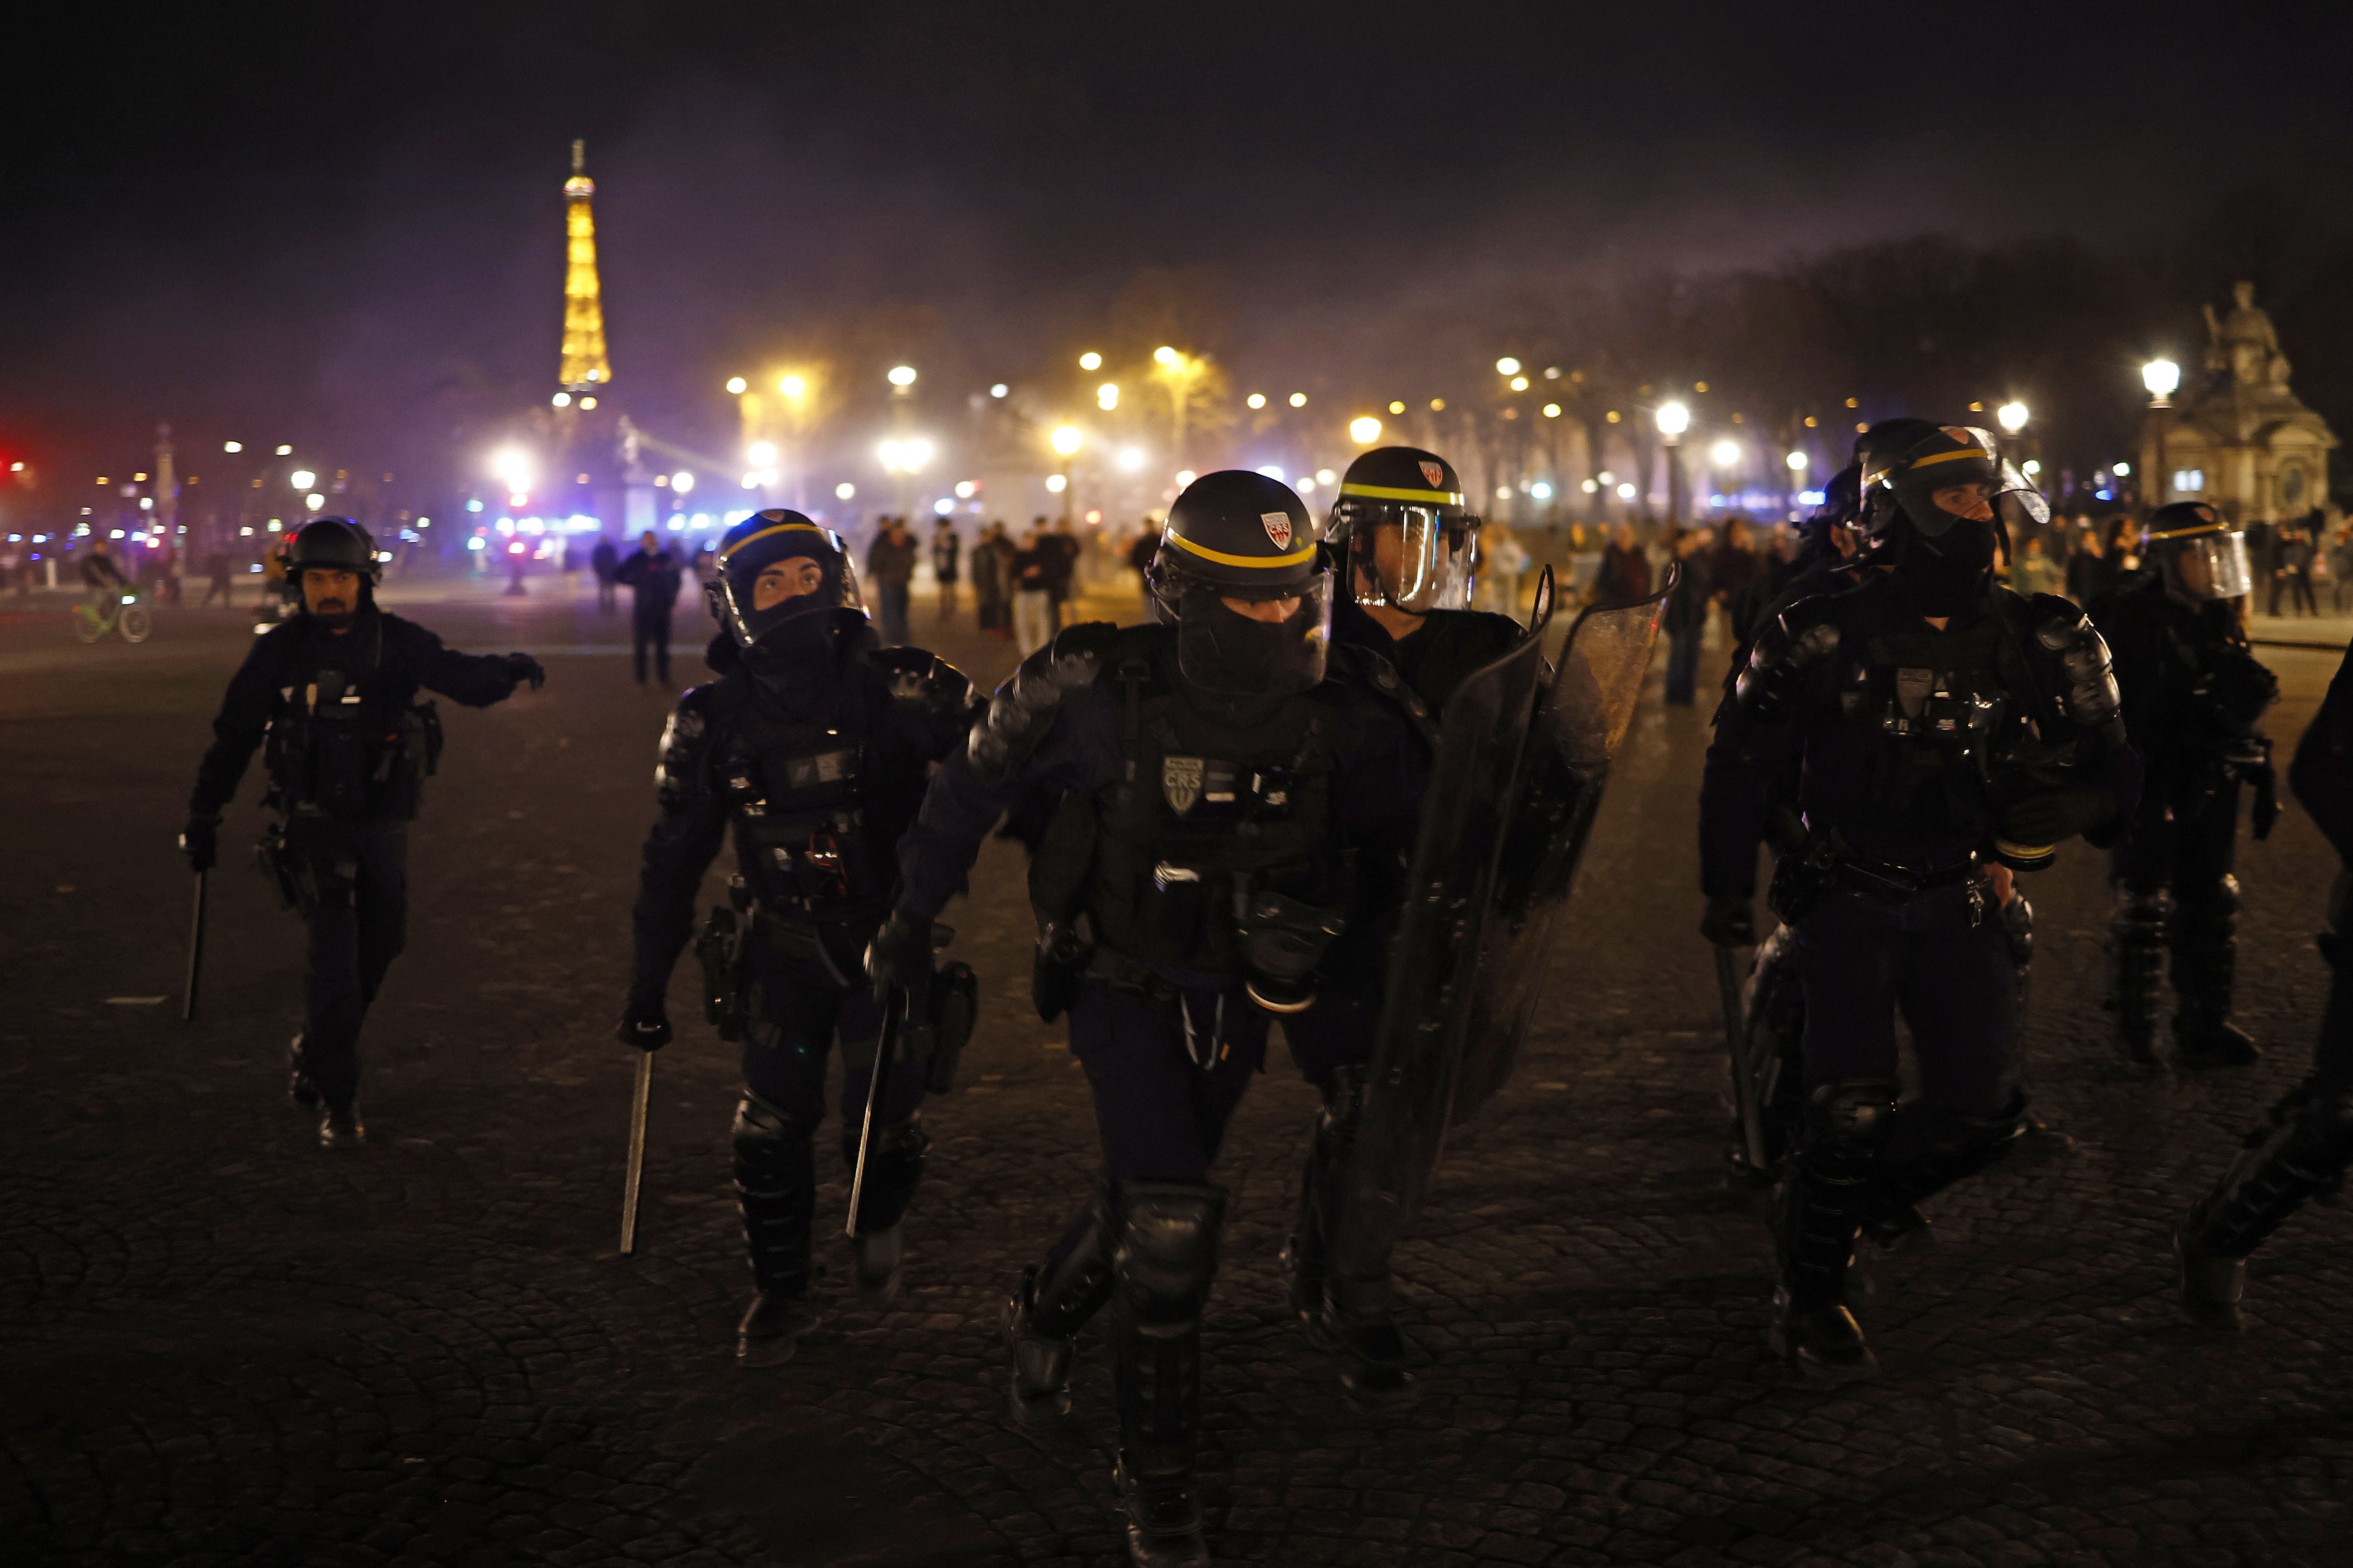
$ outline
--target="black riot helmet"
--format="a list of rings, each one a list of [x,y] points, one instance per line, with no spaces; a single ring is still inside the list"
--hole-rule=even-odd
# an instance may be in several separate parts
[[[848,552],[839,535],[794,510],[774,509],[753,513],[724,534],[717,552],[718,573],[707,589],[711,612],[743,649],[800,641],[806,630],[811,642],[828,644],[840,611],[862,619],[865,614]],[[763,606],[762,576],[769,574],[768,602]]]
[[[1899,521],[1931,542],[1945,537],[1965,516],[1936,503],[1938,493],[1978,485],[2001,529],[2048,522],[2048,503],[2015,467],[1999,457],[1994,438],[1983,428],[1893,419],[1875,426],[1859,445],[1863,525],[1875,539],[1889,536]]]
[[[1301,499],[1282,482],[1243,469],[1206,474],[1186,489],[1173,504],[1146,582],[1158,616],[1177,625],[1180,673],[1207,692],[1250,696],[1302,692],[1323,679],[1330,630],[1332,574],[1320,556],[1317,531]],[[1268,604],[1290,606],[1279,620],[1263,619],[1250,610]]]
[[[2251,592],[2252,574],[2243,534],[2236,531],[2208,502],[2177,501],[2157,509],[2149,517],[2141,540],[2143,560],[2157,564],[2169,594],[2190,603],[2240,598]]]
[[[339,517],[321,517],[303,525],[294,535],[285,561],[288,579],[299,584],[302,572],[314,569],[353,572],[372,585],[381,581],[381,561],[372,535],[353,520]]]
[[[1391,445],[1360,454],[1343,476],[1327,522],[1325,540],[1345,563],[1343,589],[1362,605],[1384,606],[1417,615],[1469,606],[1476,571],[1480,519],[1470,512],[1460,477],[1442,458],[1419,448]]]

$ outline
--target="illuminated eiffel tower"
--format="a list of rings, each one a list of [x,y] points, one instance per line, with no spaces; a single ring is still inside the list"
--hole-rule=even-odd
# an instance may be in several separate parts
[[[565,309],[559,382],[574,401],[608,386],[613,376],[607,355],[592,209],[595,184],[585,175],[585,142],[573,142],[572,174],[564,186],[567,201],[567,266],[565,285]]]

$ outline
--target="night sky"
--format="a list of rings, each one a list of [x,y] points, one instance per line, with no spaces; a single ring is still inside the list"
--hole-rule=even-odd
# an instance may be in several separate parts
[[[559,318],[561,194],[572,137],[588,141],[617,391],[641,421],[689,438],[727,428],[723,378],[768,351],[821,334],[913,356],[942,386],[1036,375],[1089,333],[1139,268],[1198,268],[1224,298],[1216,349],[1241,380],[1411,376],[1430,321],[1484,300],[1627,268],[1736,268],[1867,239],[1933,232],[1991,240],[2050,233],[2127,250],[2253,181],[2291,189],[2338,221],[2352,205],[2353,84],[2316,27],[2329,8],[2133,7],[981,5],[416,5],[70,9],[12,61],[0,178],[0,438],[69,471],[135,447],[162,417],[189,434],[353,445],[428,429],[453,388],[536,404],[552,389]]]

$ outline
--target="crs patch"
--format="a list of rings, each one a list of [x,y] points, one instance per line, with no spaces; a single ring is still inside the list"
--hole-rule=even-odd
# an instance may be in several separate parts
[[[1287,513],[1278,511],[1261,514],[1261,523],[1270,540],[1278,550],[1289,550],[1293,535],[1293,525]]]
[[[1206,760],[1196,756],[1164,756],[1163,775],[1163,792],[1169,806],[1177,816],[1185,816],[1198,801],[1202,793]]]
[[[1418,466],[1421,473],[1432,489],[1443,489],[1444,470],[1440,463],[1433,461],[1420,461]]]

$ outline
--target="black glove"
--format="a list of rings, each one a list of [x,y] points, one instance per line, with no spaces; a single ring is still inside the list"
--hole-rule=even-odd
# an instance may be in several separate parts
[[[504,656],[503,662],[510,677],[518,685],[527,682],[534,691],[543,687],[546,679],[545,668],[536,660],[527,654],[517,651]]]
[[[202,873],[213,868],[217,863],[217,837],[218,817],[191,814],[178,839],[179,847],[186,856],[194,872]]]
[[[2266,762],[2259,770],[2251,772],[2247,778],[2253,791],[2251,813],[2252,836],[2258,841],[2266,839],[2280,817],[2282,810],[2278,798],[2275,770]]]
[[[672,1039],[672,1030],[666,1015],[666,1005],[663,999],[642,1000],[633,997],[626,1005],[616,1037],[619,1042],[649,1052],[659,1049]]]
[[[1727,947],[1756,945],[1756,931],[1752,900],[1746,895],[1722,893],[1709,896],[1707,908],[1700,927],[1702,936],[1713,945]]]
[[[2086,829],[2098,827],[2115,816],[2116,805],[2112,792],[2104,784],[2078,784],[2036,792],[2009,803],[1999,813],[1996,828],[2000,838],[2021,847],[2039,848],[2052,846]]]
[[[894,910],[874,936],[865,954],[866,971],[878,994],[893,986],[913,996],[926,995],[933,973],[933,927],[931,920]]]

